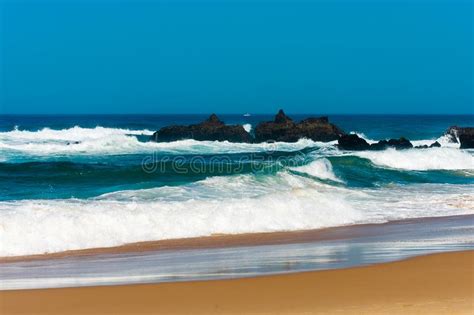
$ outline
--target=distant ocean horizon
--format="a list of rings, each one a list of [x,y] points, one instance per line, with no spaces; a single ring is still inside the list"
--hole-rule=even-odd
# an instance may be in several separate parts
[[[306,139],[293,143],[236,143],[188,140],[160,143],[149,142],[152,133],[166,125],[199,123],[210,114],[151,115],[0,115],[0,219],[2,223],[0,256],[12,256],[51,253],[70,250],[116,246],[136,242],[226,234],[304,230],[367,223],[382,223],[394,220],[472,214],[474,207],[474,150],[463,150],[442,135],[451,125],[474,126],[474,115],[328,115],[331,122],[372,142],[381,139],[407,137],[415,146],[440,142],[441,148],[350,152],[337,149],[336,142],[321,143]],[[250,134],[259,122],[273,119],[273,115],[216,114],[227,124],[241,124]],[[296,121],[320,114],[288,114]],[[151,161],[161,165],[151,169],[146,166]]]

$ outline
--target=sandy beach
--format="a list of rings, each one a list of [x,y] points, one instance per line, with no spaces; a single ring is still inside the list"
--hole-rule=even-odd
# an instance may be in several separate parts
[[[313,314],[317,313],[334,314],[474,314],[474,250],[461,252],[437,254],[412,258],[402,261],[338,270],[310,272],[231,280],[205,281],[136,285],[9,291],[0,292],[1,314],[102,314],[106,313],[123,314],[157,313],[166,314],[235,314],[239,313],[270,314]]]

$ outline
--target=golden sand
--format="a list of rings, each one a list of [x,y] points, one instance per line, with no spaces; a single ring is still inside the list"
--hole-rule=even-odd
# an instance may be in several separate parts
[[[370,266],[328,271],[319,271],[241,279],[156,284],[32,290],[4,291],[0,292],[0,314],[22,313],[27,314],[141,314],[148,313],[175,314],[342,314],[474,314],[474,251],[438,254],[412,258],[407,260]]]

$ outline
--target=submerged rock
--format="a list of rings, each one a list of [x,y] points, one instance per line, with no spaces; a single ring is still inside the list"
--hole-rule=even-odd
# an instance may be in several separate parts
[[[384,150],[388,148],[402,149],[406,149],[413,148],[412,143],[407,139],[402,137],[399,139],[381,140],[376,143],[370,144],[364,139],[355,134],[348,134],[340,137],[338,141],[338,145],[340,149],[347,150],[352,150],[356,151],[365,150]]]
[[[398,139],[392,139],[388,140],[388,146],[393,148],[400,149],[406,149],[413,148],[413,146],[411,142],[407,139],[403,137],[402,137]]]
[[[76,144],[80,144],[80,141],[75,141],[71,142],[67,142],[67,145]]]
[[[338,141],[338,145],[340,149],[347,150],[359,151],[360,150],[369,150],[370,146],[365,139],[359,137],[358,135],[354,134],[348,134],[340,137]]]
[[[159,130],[152,135],[151,140],[157,142],[166,142],[187,139],[193,139],[203,141],[219,141],[242,142],[251,142],[252,139],[249,133],[240,125],[226,125],[213,113],[208,119],[200,123],[186,126],[180,125],[176,125],[164,127]]]
[[[284,110],[280,110],[275,117],[274,121],[264,122],[257,125],[255,129],[255,141],[258,142],[274,141],[289,142],[295,142],[302,138],[307,138],[316,141],[320,141],[327,142],[339,139],[340,136],[344,135],[343,131],[333,124],[329,123],[328,117],[312,118],[305,119],[298,123],[295,122],[282,111]]]
[[[413,148],[413,146],[411,142],[407,139],[403,137],[397,139],[381,140],[378,142],[371,145],[370,148],[372,150],[383,150],[389,148],[394,148],[398,150],[401,149],[406,149]]]
[[[441,147],[441,144],[437,141],[435,141],[435,142],[428,146],[429,145],[422,145],[416,146],[413,148],[420,149],[426,149],[430,148]]]
[[[450,140],[451,141],[455,143],[460,143],[460,148],[474,148],[474,127],[465,127],[451,126],[446,132],[445,134]]]
[[[379,142],[371,144],[370,147],[371,150],[384,150],[388,148],[388,141],[386,140],[380,140]]]

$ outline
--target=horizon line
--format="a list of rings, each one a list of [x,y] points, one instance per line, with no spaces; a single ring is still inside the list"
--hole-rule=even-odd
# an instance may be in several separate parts
[[[160,115],[164,116],[169,115],[183,116],[186,115],[209,115],[213,114],[220,115],[238,115],[242,116],[248,113],[220,113],[216,111],[210,111],[208,112],[193,112],[185,113],[181,112],[179,113],[151,113],[147,112],[141,113],[0,113],[0,116],[27,116],[31,115],[42,116],[90,116],[94,115],[98,116],[113,115],[119,116],[132,115],[136,116],[151,115],[155,116]],[[474,116],[474,113],[342,113],[306,112],[291,112],[283,109],[286,115],[318,115],[329,116],[333,115],[350,116],[379,116],[383,115],[400,116],[415,116],[419,115],[432,116],[457,116],[461,115],[466,116]],[[249,113],[250,117],[258,115],[274,115],[278,112],[261,112],[257,113]]]

